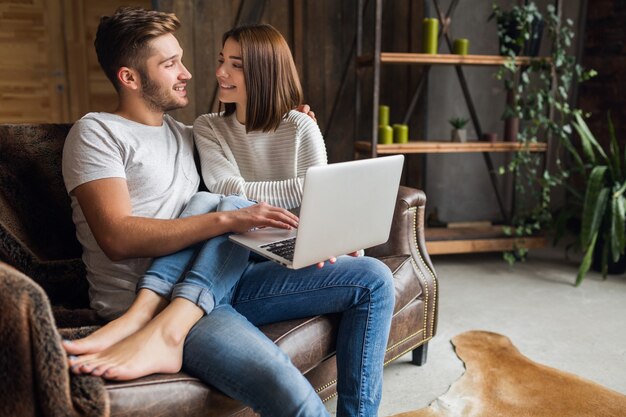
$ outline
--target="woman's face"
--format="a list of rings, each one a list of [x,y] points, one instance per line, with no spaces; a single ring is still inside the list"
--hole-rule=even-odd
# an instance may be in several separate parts
[[[216,73],[219,89],[218,99],[223,103],[234,103],[237,107],[237,112],[239,115],[241,109],[245,109],[247,95],[244,77],[241,50],[239,43],[231,38],[227,38],[222,50],[219,55],[218,64]]]

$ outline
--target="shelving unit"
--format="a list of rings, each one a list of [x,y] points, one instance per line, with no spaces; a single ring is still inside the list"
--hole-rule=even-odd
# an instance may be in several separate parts
[[[375,9],[373,53],[363,54],[363,28],[365,0],[358,0],[358,13],[356,54],[357,81],[355,101],[355,131],[358,132],[361,123],[362,95],[361,77],[364,70],[369,68],[373,71],[371,128],[369,140],[355,140],[354,150],[357,156],[364,155],[371,157],[394,154],[469,153],[482,153],[490,178],[493,191],[498,203],[504,224],[508,224],[512,216],[506,209],[498,188],[496,172],[490,155],[497,152],[515,152],[523,150],[547,154],[549,147],[548,143],[534,143],[527,146],[516,142],[473,142],[459,143],[437,140],[417,140],[411,137],[409,143],[384,145],[378,144],[378,109],[380,102],[380,81],[382,65],[422,65],[424,70],[404,117],[403,123],[408,123],[426,83],[427,75],[433,66],[450,65],[454,66],[473,125],[478,137],[482,137],[482,130],[463,70],[463,66],[501,66],[510,58],[499,56],[407,53],[385,52],[381,51],[382,18],[383,0],[376,0]],[[504,235],[502,226],[490,226],[479,228],[439,228],[425,229],[426,244],[430,254],[460,253],[511,250],[516,245],[522,245],[527,248],[546,246],[546,239],[541,236],[520,239]],[[442,37],[451,52],[452,44],[449,35],[449,27],[452,15],[460,0],[452,0],[444,15],[438,0],[432,0],[440,22],[440,46]],[[541,60],[545,58],[517,57],[515,64],[521,66],[528,65],[534,60]]]
[[[400,64],[451,65],[499,66],[507,62],[508,58],[502,56],[480,55],[431,54],[415,53],[398,53],[382,52],[380,55],[380,62],[386,64]],[[515,61],[516,65],[528,65],[533,61],[539,58],[521,57],[517,57]],[[370,55],[356,58],[359,65],[368,65],[375,59]]]
[[[476,141],[461,143],[458,142],[426,140],[422,141],[414,141],[404,144],[387,144],[389,145],[376,144],[376,153],[379,155],[402,154],[417,154],[446,153],[509,152],[524,150],[524,144],[516,142],[486,142]],[[372,143],[365,141],[358,141],[354,144],[356,152],[371,153],[372,147]],[[547,143],[533,143],[528,145],[528,151],[533,152],[546,152],[547,148]]]

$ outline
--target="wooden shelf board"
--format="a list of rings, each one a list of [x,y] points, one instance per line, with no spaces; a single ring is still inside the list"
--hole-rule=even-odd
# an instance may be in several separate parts
[[[475,141],[462,143],[446,141],[413,141],[405,144],[396,144],[384,145],[378,144],[376,149],[378,154],[398,154],[421,153],[460,153],[483,152],[506,152],[519,151],[525,149],[524,144],[517,142],[487,142]],[[547,143],[529,143],[527,149],[531,152],[546,152],[547,148]],[[359,151],[371,152],[371,143],[364,141],[357,141],[354,148]]]
[[[470,55],[438,54],[408,53],[395,53],[385,52],[381,54],[381,63],[387,63],[391,64],[396,63],[400,64],[404,63],[423,64],[450,65],[466,65],[489,66],[499,66],[504,64],[512,58],[503,56],[481,55]],[[515,62],[516,65],[528,65],[534,60],[547,60],[547,58],[516,57]]]
[[[425,233],[426,245],[429,255],[452,254],[483,252],[501,252],[514,249],[515,246],[529,248],[537,248],[546,247],[548,243],[546,236],[535,236],[522,238],[503,235],[502,226],[488,226],[490,227],[460,228],[426,228]]]

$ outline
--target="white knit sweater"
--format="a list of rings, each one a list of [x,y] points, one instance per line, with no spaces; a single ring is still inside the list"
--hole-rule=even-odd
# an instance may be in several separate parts
[[[286,208],[293,208],[300,205],[302,196],[303,179],[308,167],[327,164],[326,148],[318,125],[308,115],[291,110],[276,131],[267,133],[256,131],[246,134],[245,127],[237,121],[235,115],[224,117],[220,114],[215,113],[203,115],[197,118],[194,124],[194,138],[200,156],[202,176],[207,187],[211,192],[223,194],[242,194],[248,198]]]

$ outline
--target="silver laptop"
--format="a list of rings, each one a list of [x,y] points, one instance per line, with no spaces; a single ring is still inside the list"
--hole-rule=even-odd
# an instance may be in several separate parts
[[[303,196],[299,216],[299,226],[297,230],[288,230],[273,228],[261,228],[244,233],[230,235],[231,240],[267,258],[293,269],[299,269],[334,257],[370,247],[386,242],[389,236],[404,159],[403,155],[390,156],[332,164],[308,168],[305,178]]]

